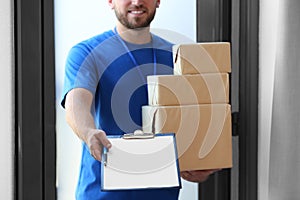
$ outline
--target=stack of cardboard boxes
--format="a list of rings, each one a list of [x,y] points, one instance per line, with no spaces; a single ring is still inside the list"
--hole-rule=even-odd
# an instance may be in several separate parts
[[[174,65],[174,75],[155,75],[147,77],[149,105],[142,107],[143,127],[143,132],[162,133],[175,133],[176,137],[180,171],[227,168],[232,167],[231,122],[231,109],[229,103],[229,73],[231,69],[230,54],[230,43],[198,43],[196,44],[189,44],[175,45],[173,49]]]

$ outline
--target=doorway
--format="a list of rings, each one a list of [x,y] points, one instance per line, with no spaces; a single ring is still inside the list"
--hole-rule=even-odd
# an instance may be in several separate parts
[[[54,18],[54,1],[47,1],[29,0],[25,2],[20,0],[16,0],[14,5],[15,15],[16,75],[16,135],[16,152],[19,152],[15,159],[16,179],[16,191],[18,200],[25,199],[38,200],[43,199],[56,200],[56,174],[56,123],[62,119],[56,118],[57,101],[55,83]],[[237,60],[239,64],[238,81],[237,80],[239,94],[238,99],[238,114],[232,118],[237,120],[235,125],[238,130],[238,159],[239,170],[238,175],[238,189],[239,199],[256,199],[257,191],[257,101],[258,57],[257,52],[258,36],[258,0],[235,1],[216,0],[210,1],[216,4],[221,12],[217,15],[213,26],[221,35],[222,40],[227,37],[223,32],[227,26],[226,22],[227,18],[222,15],[228,12],[233,13],[232,6],[239,2],[239,16],[237,32],[232,33],[230,28],[230,35],[239,34]],[[232,172],[227,172],[218,175],[199,187],[205,188],[213,194],[231,194]],[[203,9],[210,9],[208,1],[192,1],[194,9],[202,2]],[[218,197],[209,198],[208,193],[203,193],[202,199],[217,199]],[[229,188],[218,187],[223,181],[229,184]],[[190,13],[200,16],[196,9]],[[195,35],[195,39],[201,40],[201,36]],[[231,21],[230,26],[235,24]]]

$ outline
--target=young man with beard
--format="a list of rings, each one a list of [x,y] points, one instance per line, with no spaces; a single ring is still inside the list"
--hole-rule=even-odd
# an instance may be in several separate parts
[[[76,194],[76,200],[98,200],[102,199],[117,200],[145,200],[149,199],[164,200],[178,200],[179,189],[160,189],[105,192],[100,190],[101,180],[101,155],[102,147],[111,148],[111,144],[105,135],[118,135],[133,131],[141,128],[141,106],[147,105],[147,95],[146,76],[156,74],[173,74],[172,44],[150,32],[150,24],[160,3],[160,0],[108,0],[109,6],[113,9],[118,20],[114,29],[93,37],[76,45],[70,50],[66,64],[65,73],[65,82],[62,105],[66,110],[66,118],[69,125],[83,142],[80,172]],[[190,181],[198,182],[204,181],[214,170],[205,171],[183,172],[182,177]]]

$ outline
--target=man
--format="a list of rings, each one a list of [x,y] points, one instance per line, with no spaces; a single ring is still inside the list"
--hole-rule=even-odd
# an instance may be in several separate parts
[[[89,39],[78,44],[71,49],[66,64],[66,69],[64,95],[62,103],[66,110],[66,120],[73,130],[83,142],[83,146],[79,180],[76,192],[76,199],[83,200],[118,199],[142,200],[152,199],[173,200],[178,199],[179,189],[171,189],[139,190],[106,192],[100,191],[101,177],[101,155],[102,147],[111,148],[111,144],[105,134],[118,135],[133,131],[141,128],[141,106],[147,104],[146,76],[154,74],[172,74],[172,44],[150,33],[150,24],[160,3],[160,0],[108,0],[108,4],[115,12],[117,19],[116,28]],[[204,181],[214,170],[182,172],[182,177],[190,181],[199,182]]]

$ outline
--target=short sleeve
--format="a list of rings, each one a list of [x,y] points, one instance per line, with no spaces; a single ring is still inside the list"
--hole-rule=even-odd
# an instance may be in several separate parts
[[[67,93],[71,90],[75,88],[83,88],[88,90],[94,94],[96,90],[99,80],[99,73],[95,61],[93,53],[93,49],[89,49],[87,45],[83,44],[78,44],[72,48],[69,52],[66,62],[65,69],[64,88],[61,104],[64,108],[65,104],[65,100]]]

